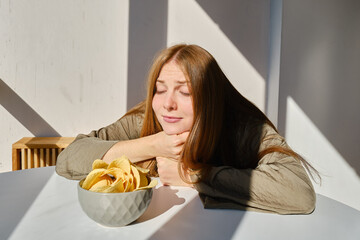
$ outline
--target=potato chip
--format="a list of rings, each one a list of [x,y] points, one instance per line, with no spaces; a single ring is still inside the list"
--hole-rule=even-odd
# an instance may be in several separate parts
[[[89,189],[89,191],[98,192],[104,193],[111,187],[108,185],[103,185],[105,186],[101,186],[95,187],[93,185],[93,187]]]
[[[139,166],[135,165],[135,166],[138,170],[140,172],[146,174],[150,172],[150,170],[148,169],[143,168]]]
[[[98,159],[95,160],[92,165],[93,170],[89,173],[81,185],[84,189],[96,192],[112,193],[123,192],[129,192],[144,189],[148,189],[156,186],[158,181],[153,180],[149,183],[147,175],[149,172],[149,170],[137,166],[131,163],[125,155],[120,158],[118,158],[108,164],[102,160]]]
[[[122,179],[118,179],[120,180],[113,183],[113,184],[106,189],[105,188],[103,192],[108,193],[112,193],[125,192],[124,185],[123,186],[124,182]]]
[[[92,167],[93,171],[95,169],[99,169],[101,168],[106,169],[108,168],[108,164],[102,160],[101,159],[97,159],[93,162]]]
[[[124,179],[127,174],[123,169],[119,168],[111,167],[113,168],[107,168],[109,169],[105,170],[103,174],[106,174],[115,179],[122,179],[120,178]]]
[[[143,187],[148,185],[148,179],[146,174],[140,172],[139,174],[140,176],[140,182],[139,187]]]
[[[89,190],[94,184],[100,180],[101,180],[101,175],[107,170],[103,169],[95,169],[89,173],[86,178],[82,185],[83,188],[87,190]]]
[[[131,173],[133,174],[135,183],[135,188],[139,188],[140,186],[141,179],[140,174],[138,170],[135,166],[131,165]]]
[[[158,181],[156,179],[152,179],[150,183],[149,184],[149,185],[135,189],[135,191],[139,190],[152,188],[155,187],[158,183]]]
[[[108,168],[113,168],[113,167],[121,169],[129,174],[131,173],[131,164],[129,160],[124,156],[121,156],[123,157],[114,160],[109,164]]]
[[[99,177],[102,179],[100,180],[93,185],[92,185],[90,189],[89,189],[90,191],[99,192],[104,191],[101,189],[103,189],[106,187],[104,186],[109,187],[112,183],[113,185],[114,180],[109,176],[107,175],[106,175]]]
[[[148,185],[147,172],[148,174],[150,170],[148,169],[142,168],[136,165],[135,166],[138,171],[139,171],[140,179],[140,183],[138,187],[148,186],[146,185]]]
[[[136,188],[134,178],[132,175],[126,175],[125,178],[125,192],[129,192],[134,190]]]

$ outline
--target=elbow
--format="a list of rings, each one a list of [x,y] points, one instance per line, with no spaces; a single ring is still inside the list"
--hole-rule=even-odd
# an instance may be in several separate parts
[[[290,213],[292,214],[310,214],[314,211],[316,204],[316,195],[314,190],[312,187],[308,186],[301,191],[299,191],[293,194],[297,197],[295,198],[291,208],[294,210]]]
[[[69,173],[68,168],[67,170],[66,156],[63,155],[64,151],[62,151],[57,158],[55,169],[56,173],[61,176],[70,179],[72,177]]]
[[[79,167],[76,166],[76,161],[74,162],[71,161],[71,159],[69,159],[69,154],[66,153],[66,149],[60,153],[58,157],[56,162],[55,171],[58,175],[66,178],[70,180],[79,180],[83,178],[87,174],[79,174],[77,170],[78,170]]]
[[[294,186],[287,188],[286,194],[284,192],[280,202],[281,207],[276,212],[279,214],[310,214],[314,211],[316,204],[316,195],[314,190],[312,186],[305,184],[301,186],[295,187]]]
[[[300,210],[301,210],[303,214],[310,214],[314,211],[316,204],[316,195],[314,190],[312,189],[314,188],[309,188],[307,192],[301,199],[300,206]]]

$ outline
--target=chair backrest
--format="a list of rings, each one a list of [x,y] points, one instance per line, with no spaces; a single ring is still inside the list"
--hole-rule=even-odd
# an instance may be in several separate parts
[[[55,165],[57,157],[61,151],[69,145],[75,138],[71,137],[24,137],[12,145],[12,169],[13,171],[17,170],[50,166]]]

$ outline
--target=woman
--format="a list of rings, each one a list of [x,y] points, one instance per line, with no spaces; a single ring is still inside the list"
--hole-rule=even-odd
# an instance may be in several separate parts
[[[162,51],[154,61],[149,73],[147,98],[115,123],[86,135],[78,135],[75,141],[59,155],[56,168],[58,174],[73,179],[80,179],[90,172],[93,160],[100,158],[107,162],[125,154],[133,162],[149,168],[153,175],[159,174],[160,180],[166,185],[178,185],[193,186],[197,189],[206,208],[225,208],[246,209],[284,214],[298,214],[311,213],[315,206],[315,192],[303,165],[309,170],[310,165],[288,147],[284,139],[278,134],[273,125],[259,109],[245,98],[234,88],[221,70],[214,58],[207,51],[196,45],[176,45]]]

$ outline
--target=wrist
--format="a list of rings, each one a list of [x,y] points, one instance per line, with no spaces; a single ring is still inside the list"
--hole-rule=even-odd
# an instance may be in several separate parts
[[[145,145],[148,147],[146,148],[152,159],[153,158],[154,158],[158,156],[157,145],[158,147],[157,141],[156,134],[151,135],[147,136],[145,140],[146,140],[146,141]]]

